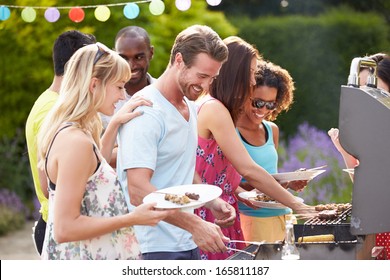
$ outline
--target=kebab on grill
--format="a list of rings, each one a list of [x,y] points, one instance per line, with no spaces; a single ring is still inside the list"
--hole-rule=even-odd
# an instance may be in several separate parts
[[[327,204],[320,204],[316,206],[315,207],[315,211],[319,211],[318,216],[319,219],[327,220],[331,220],[336,218],[341,214],[352,206],[350,203],[331,203]]]
[[[318,218],[324,220],[332,220],[337,218],[338,216],[337,211],[334,209],[330,210],[323,210],[318,213]]]

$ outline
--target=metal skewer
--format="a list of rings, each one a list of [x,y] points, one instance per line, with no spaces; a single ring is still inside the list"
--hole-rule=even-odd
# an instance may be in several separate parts
[[[250,255],[251,257],[255,257],[255,254],[248,252],[247,251],[233,248],[227,247],[229,250],[243,253]]]

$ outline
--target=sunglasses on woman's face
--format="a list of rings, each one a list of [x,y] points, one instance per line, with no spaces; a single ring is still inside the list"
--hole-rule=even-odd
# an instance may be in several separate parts
[[[254,108],[260,109],[264,107],[264,106],[269,110],[275,110],[277,105],[275,101],[265,101],[261,99],[251,99],[252,103],[251,103]]]

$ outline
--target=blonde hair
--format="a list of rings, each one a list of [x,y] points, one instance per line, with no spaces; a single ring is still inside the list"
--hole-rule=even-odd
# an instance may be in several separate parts
[[[107,84],[122,81],[128,81],[131,76],[130,68],[127,62],[116,53],[110,50],[102,44],[98,43],[85,46],[77,50],[65,66],[65,72],[61,86],[59,97],[56,103],[47,115],[38,135],[38,152],[41,158],[40,167],[43,164],[46,154],[55,134],[62,125],[67,122],[73,122],[80,128],[91,135],[100,149],[100,138],[102,130],[102,124],[98,113],[98,109],[103,103],[105,99]],[[90,92],[90,85],[93,77],[99,80],[94,92]]]

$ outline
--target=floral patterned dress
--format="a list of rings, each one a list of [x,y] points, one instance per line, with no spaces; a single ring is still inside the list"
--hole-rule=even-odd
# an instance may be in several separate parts
[[[49,213],[42,255],[42,259],[51,259],[55,260],[64,259],[87,259],[89,260],[94,259],[98,260],[109,259],[139,259],[141,258],[138,242],[132,227],[123,228],[96,238],[74,242],[57,243],[54,238],[53,229],[53,218],[55,190],[49,187]],[[89,178],[81,206],[81,215],[93,217],[111,217],[128,213],[128,209],[115,172],[107,162],[102,157],[100,165],[96,172]]]
[[[242,232],[240,223],[237,198],[236,198],[234,193],[238,186],[242,178],[229,161],[223,154],[215,139],[205,139],[201,137],[198,137],[198,144],[196,156],[196,170],[202,179],[202,183],[215,185],[223,189],[220,198],[227,202],[235,208],[237,217],[233,225],[227,228],[221,228],[224,235],[232,240],[245,240]],[[228,250],[226,253],[212,253],[201,251],[201,259],[206,260],[223,260],[236,252],[232,250]],[[202,207],[195,210],[194,212],[204,220],[214,223],[215,219],[210,210],[204,207]],[[243,249],[246,244],[232,242],[226,245],[228,248],[239,249]]]

